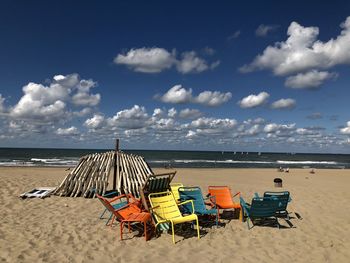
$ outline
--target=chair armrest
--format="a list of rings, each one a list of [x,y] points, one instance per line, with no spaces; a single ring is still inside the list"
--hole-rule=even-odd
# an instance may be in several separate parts
[[[205,204],[210,206],[214,208],[216,208],[216,196],[212,196],[210,195],[205,198],[204,199],[204,200],[208,200],[211,202],[209,203],[205,203]]]
[[[192,214],[195,212],[193,200],[188,200],[183,202],[182,202],[176,205],[178,205],[179,206],[187,203],[191,203],[192,207]]]
[[[250,205],[246,203],[244,199],[241,197],[240,198],[240,204],[247,216],[249,217],[249,211]]]
[[[234,197],[238,195],[239,197],[241,193],[239,192],[238,192],[234,195],[232,196]]]
[[[110,201],[109,199],[109,203],[115,202],[116,201],[122,198],[127,198],[128,199],[127,195],[126,194],[122,194],[122,195],[116,197],[111,199]]]

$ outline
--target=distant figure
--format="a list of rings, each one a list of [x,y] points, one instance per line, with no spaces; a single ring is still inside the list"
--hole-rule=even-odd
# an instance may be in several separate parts
[[[281,167],[280,166],[278,171],[280,172],[283,172],[285,170]]]
[[[313,169],[311,169],[310,173],[313,174],[315,174],[315,170]]]
[[[286,168],[285,171],[287,173],[289,173],[289,168]]]

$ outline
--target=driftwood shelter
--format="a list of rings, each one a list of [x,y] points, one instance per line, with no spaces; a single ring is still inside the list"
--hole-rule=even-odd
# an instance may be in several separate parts
[[[110,151],[105,153],[93,154],[82,157],[76,167],[70,172],[56,189],[54,193],[56,195],[70,197],[77,197],[79,196],[89,198],[94,197],[96,192],[97,194],[104,195],[108,188],[110,175],[113,171],[113,186],[112,190],[116,190],[119,194],[124,193],[131,193],[136,197],[140,197],[140,190],[147,180],[149,176],[153,176],[153,172],[143,157],[132,154],[127,154],[118,150],[118,140],[116,150],[117,151]]]

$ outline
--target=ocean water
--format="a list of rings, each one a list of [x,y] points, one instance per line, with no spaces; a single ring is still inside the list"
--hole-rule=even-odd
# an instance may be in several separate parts
[[[140,155],[144,157],[151,167],[163,167],[170,166],[174,168],[186,167],[199,168],[276,168],[280,167],[287,168],[325,168],[350,169],[350,154],[323,154],[289,153],[241,152],[203,151],[164,151],[142,150],[124,150],[124,152]],[[88,154],[104,152],[109,150],[83,149],[50,149],[28,148],[0,148],[0,166],[65,166],[70,167],[75,166],[78,162],[80,157]]]

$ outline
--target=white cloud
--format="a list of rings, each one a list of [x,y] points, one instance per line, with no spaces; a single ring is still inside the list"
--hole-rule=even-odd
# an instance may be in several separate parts
[[[153,113],[152,116],[153,117],[158,118],[162,117],[164,113],[162,109],[159,108],[155,108]]]
[[[114,63],[127,66],[130,69],[136,72],[149,73],[158,73],[171,68],[175,66],[178,71],[183,74],[195,73],[199,73],[207,70],[216,68],[220,63],[220,61],[217,61],[211,64],[204,59],[199,57],[195,51],[189,51],[181,53],[180,59],[176,59],[176,51],[170,52],[163,48],[154,47],[152,48],[145,48],[132,49],[124,54],[119,54],[114,58]],[[206,47],[205,52],[212,54],[214,53],[214,50]]]
[[[223,104],[230,100],[232,96],[232,92],[222,93],[218,91],[211,92],[213,91],[203,91],[205,92],[201,92],[195,99],[194,97],[194,101],[200,104],[201,104],[209,106],[218,106]]]
[[[241,108],[251,108],[263,105],[264,104],[269,100],[267,99],[271,96],[266,92],[262,92],[257,95],[252,94],[244,98],[240,101],[238,103]]]
[[[181,110],[179,114],[180,119],[181,118],[188,119],[192,119],[199,118],[202,114],[199,110],[195,109],[191,109],[188,108]]]
[[[58,128],[56,132],[57,135],[67,136],[78,135],[79,133],[78,129],[76,127],[72,126],[68,128]]]
[[[341,24],[342,31],[335,39],[331,39],[326,42],[323,42],[317,39],[319,32],[318,27],[304,27],[296,22],[292,22],[289,27],[287,32],[288,36],[287,40],[283,42],[278,42],[273,46],[269,46],[264,50],[262,54],[257,56],[250,64],[244,66],[239,69],[243,72],[250,72],[256,70],[267,69],[271,69],[275,75],[288,75],[300,72],[304,72],[313,69],[326,69],[341,64],[350,64],[350,36],[350,15],[343,24]]]
[[[350,135],[350,121],[348,121],[347,124],[347,126],[341,129],[340,128],[340,133]]]
[[[281,124],[271,123],[266,125],[265,126],[263,130],[265,131],[263,132],[270,133],[275,133],[281,131],[294,130],[296,125],[295,123],[291,124]]]
[[[186,103],[191,103],[191,102],[200,104],[208,106],[217,106],[221,105],[231,99],[232,95],[230,92],[224,93],[217,91],[211,92],[213,91],[205,91],[200,93],[197,97],[193,97],[192,92],[192,88],[187,90],[180,85],[176,85],[168,90],[164,95],[160,96],[154,96],[159,98],[162,102],[169,103],[177,104]]]
[[[0,94],[0,113],[4,111],[5,109],[5,108],[4,104],[5,98],[2,97],[2,94]]]
[[[297,102],[293,99],[287,98],[289,99],[281,99],[276,101],[271,104],[271,108],[274,109],[291,109],[295,107],[296,103]]]
[[[126,54],[118,54],[114,61],[116,64],[120,64],[125,65],[131,69],[137,72],[150,73],[158,73],[164,70],[172,67],[175,61],[174,54],[173,54],[162,48],[153,47],[155,48],[145,48],[133,49],[129,50]]]
[[[229,118],[224,119],[220,119],[201,117],[203,118],[200,118],[191,122],[191,127],[195,128],[204,129],[231,129],[237,125],[237,121],[234,119],[227,119]]]
[[[113,127],[115,126],[116,127],[128,129],[138,129],[143,128],[149,125],[150,123],[149,117],[147,113],[145,108],[138,105],[134,105],[132,108],[123,110],[118,112],[117,113],[116,115],[111,118],[107,120],[109,125]]]
[[[187,103],[191,101],[192,99],[192,89],[187,90],[180,85],[175,85],[175,86],[171,88],[160,98],[162,102],[169,103],[179,104],[182,103]]]
[[[84,124],[84,125],[90,129],[98,129],[102,128],[105,124],[105,120],[104,116],[103,116],[99,114],[93,114],[95,115],[91,118],[86,120]]]
[[[178,111],[174,108],[172,108],[168,110],[168,117],[173,118],[176,116],[177,112]]]
[[[323,82],[329,79],[336,78],[338,74],[324,71],[323,71],[312,70],[305,73],[300,73],[296,75],[288,77],[285,82],[285,86],[298,89],[309,88],[316,88],[323,84]]]
[[[208,69],[208,66],[205,60],[198,57],[196,53],[193,51],[189,51],[191,52],[185,52],[182,54],[182,58],[177,63],[177,70],[181,73],[185,74],[190,73],[199,73],[204,71]]]
[[[67,102],[77,106],[96,106],[100,100],[100,94],[89,94],[90,88],[94,87],[96,83],[91,80],[79,80],[79,74],[71,74],[66,76],[60,75],[54,76],[52,81],[49,86],[44,86],[44,85],[31,82],[24,86],[22,90],[24,94],[15,106],[10,109],[10,115],[12,118],[25,119],[40,120],[40,122],[52,122],[64,119],[63,116],[68,115],[67,110]]]
[[[255,32],[256,36],[260,37],[264,37],[268,35],[267,34],[275,30],[280,26],[276,25],[267,25],[261,24],[256,30]]]

